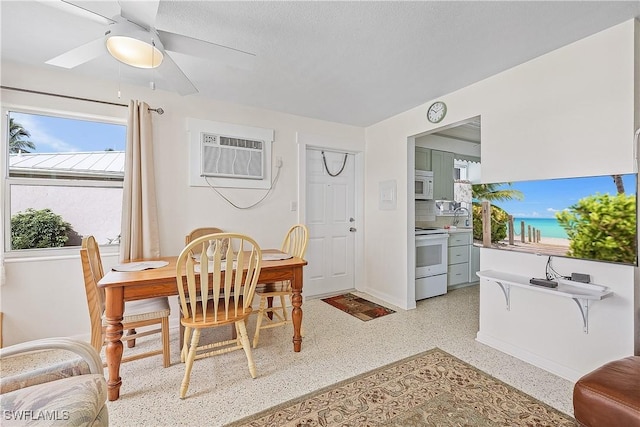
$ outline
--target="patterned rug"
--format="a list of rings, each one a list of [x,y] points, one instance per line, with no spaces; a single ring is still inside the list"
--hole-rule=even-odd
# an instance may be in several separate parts
[[[382,306],[357,296],[349,293],[327,298],[321,300],[361,320],[366,321],[394,313],[395,311]]]
[[[574,419],[475,368],[441,350],[436,348],[352,378],[302,397],[285,403],[231,424],[235,426],[329,426],[359,427],[398,426],[546,426],[553,427],[578,425]]]

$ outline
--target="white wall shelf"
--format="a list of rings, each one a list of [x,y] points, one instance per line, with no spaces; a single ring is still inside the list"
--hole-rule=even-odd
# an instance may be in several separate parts
[[[591,301],[601,300],[614,294],[605,286],[588,283],[583,283],[562,279],[555,279],[558,283],[557,288],[550,288],[529,283],[530,278],[524,276],[503,272],[491,270],[485,270],[475,273],[482,279],[486,279],[494,282],[498,284],[502,290],[505,297],[507,310],[510,311],[510,290],[511,286],[528,289],[534,291],[571,299],[577,304],[581,314],[583,322],[583,332],[588,334],[589,305]]]

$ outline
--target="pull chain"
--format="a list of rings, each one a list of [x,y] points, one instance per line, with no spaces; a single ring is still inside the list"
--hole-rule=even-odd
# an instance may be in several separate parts
[[[155,57],[154,59],[155,49],[155,42],[153,38],[151,40],[151,47],[152,45],[151,54],[151,71],[152,75],[151,77],[150,86],[151,90],[155,90],[156,89],[155,80],[155,68],[154,63]]]

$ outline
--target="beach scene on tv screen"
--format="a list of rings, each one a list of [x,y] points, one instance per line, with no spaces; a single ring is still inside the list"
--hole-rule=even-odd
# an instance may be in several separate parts
[[[528,252],[543,255],[568,257],[626,264],[637,265],[637,174],[625,174],[486,184],[473,185],[474,205],[474,239],[478,245],[483,244],[481,204],[485,201],[491,202],[491,248]]]

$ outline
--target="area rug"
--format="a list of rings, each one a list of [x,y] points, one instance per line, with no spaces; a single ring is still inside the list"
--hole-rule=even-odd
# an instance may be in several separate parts
[[[384,316],[388,314],[396,313],[395,311],[382,306],[362,298],[350,293],[349,293],[323,299],[321,300],[353,316],[365,321]]]
[[[435,347],[425,352],[360,375],[275,407],[233,423],[232,427],[247,426],[253,427],[274,426],[330,426],[361,427],[393,426],[397,427],[418,426],[578,426],[577,422],[572,418]]]

